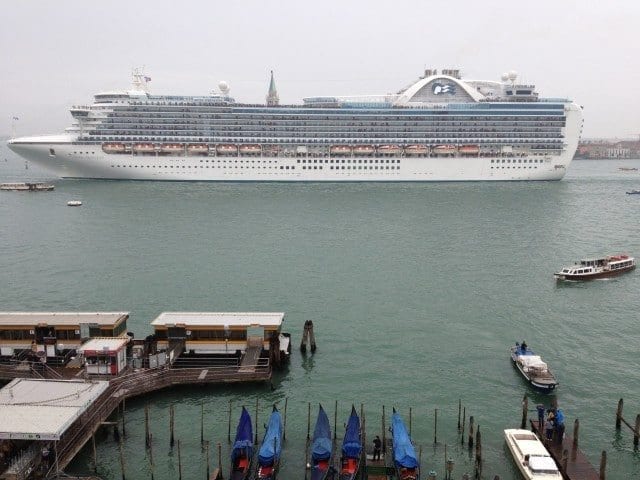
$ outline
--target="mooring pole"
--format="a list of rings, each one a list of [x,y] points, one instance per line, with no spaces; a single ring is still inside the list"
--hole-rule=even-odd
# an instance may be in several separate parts
[[[177,443],[178,463],[178,471],[179,475],[178,476],[178,480],[182,480],[182,472],[181,455],[180,440],[178,440]]]
[[[259,404],[259,400],[260,399],[256,398],[256,405],[255,424],[255,433],[254,444],[258,445],[258,422]]]
[[[385,426],[386,418],[385,411],[385,407],[383,404],[382,409],[382,453],[386,455],[386,424]]]
[[[222,462],[221,447],[221,443],[219,442],[217,443],[218,451],[218,468],[220,477],[222,478]]]
[[[149,418],[149,406],[148,402],[145,406],[144,415],[145,413],[145,445],[147,449],[150,447],[150,439]]]
[[[468,447],[471,448],[473,447],[474,437],[474,417],[470,415],[469,422],[468,443]]]
[[[527,416],[528,410],[528,398],[526,394],[525,394],[523,398],[522,405],[522,412],[521,429],[526,429]]]
[[[437,426],[438,414],[438,410],[439,409],[435,408],[434,413],[434,445],[438,444],[437,443]]]
[[[466,407],[467,406],[463,407],[462,427],[460,433],[461,431],[461,445],[464,445],[464,434],[466,419]]]
[[[209,480],[210,474],[210,442],[206,440],[206,479],[204,480]]]
[[[230,398],[229,402],[228,417],[228,443],[231,443],[231,426],[232,406],[232,401]]]
[[[615,427],[618,431],[621,427],[621,423],[623,408],[623,400],[621,397],[618,403],[616,414],[616,418]]]
[[[409,435],[411,438],[412,430],[412,407],[409,407]]]
[[[311,439],[310,438],[310,430],[311,408],[311,404],[312,403],[308,402],[308,414],[307,433],[307,440]]]
[[[478,424],[476,434],[476,444],[475,457],[476,467],[478,474],[477,473],[478,479],[482,474],[482,451],[481,434],[479,425]]]
[[[336,399],[335,403],[334,412],[334,436],[333,434],[334,441],[337,437],[337,414],[338,406],[338,402]]]
[[[283,440],[286,440],[286,435],[287,415],[287,411],[288,401],[288,397],[285,398],[284,415],[283,434]]]
[[[204,403],[205,402],[201,401],[201,439],[200,437],[201,442],[201,446],[205,445],[204,444]]]
[[[170,407],[170,447],[173,448],[175,442],[174,435],[174,404],[171,404]]]
[[[606,476],[607,452],[603,450],[601,456],[599,472],[599,480],[605,480]]]
[[[577,448],[579,441],[579,428],[580,424],[579,423],[579,419],[574,420],[573,439],[573,449]]]
[[[458,420],[457,425],[458,431],[460,431],[461,425],[461,407],[462,409],[461,399],[459,399],[458,417]]]

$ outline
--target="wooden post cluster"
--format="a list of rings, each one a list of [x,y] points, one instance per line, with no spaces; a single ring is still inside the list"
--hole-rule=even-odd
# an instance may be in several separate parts
[[[621,398],[618,403],[616,414],[616,421],[615,426],[618,431],[621,427],[622,422],[632,431],[634,436],[633,439],[634,449],[637,449],[640,443],[640,414],[637,415],[635,421],[635,425],[633,426],[626,421],[623,416],[623,399]]]
[[[312,353],[316,351],[316,345],[314,331],[313,326],[313,322],[310,320],[306,320],[304,325],[304,329],[301,341],[300,347],[301,353],[306,353],[308,344]]]

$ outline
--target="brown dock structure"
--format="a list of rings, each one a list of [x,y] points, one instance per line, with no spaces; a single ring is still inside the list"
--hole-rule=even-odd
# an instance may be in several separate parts
[[[541,440],[557,464],[560,468],[562,475],[565,480],[603,480],[600,474],[591,464],[586,456],[578,447],[578,439],[565,433],[562,439],[558,439],[555,431],[552,440],[546,440],[544,433],[544,425],[539,425],[538,420],[530,420],[531,429]],[[574,431],[579,424],[577,420],[574,426]]]

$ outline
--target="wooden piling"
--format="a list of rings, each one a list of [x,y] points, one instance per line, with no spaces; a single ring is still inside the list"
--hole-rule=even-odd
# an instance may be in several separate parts
[[[150,434],[149,439],[149,458],[151,469],[151,474],[153,480],[154,464],[153,449],[152,434]]]
[[[145,416],[145,445],[147,449],[150,448],[150,438],[149,417],[149,406],[148,402],[145,406],[144,414]]]
[[[122,480],[126,480],[125,467],[123,448],[122,442],[119,442],[119,458],[121,470],[121,476]]]
[[[126,435],[125,425],[125,421],[126,397],[123,397],[122,404],[122,434],[124,438]]]
[[[92,438],[92,442],[93,462],[93,467],[94,473],[97,473],[97,453],[95,437],[95,433],[94,433],[91,438]]]
[[[527,422],[528,406],[528,398],[526,394],[525,394],[523,398],[522,405],[522,412],[521,429],[525,429],[526,427]]]
[[[444,466],[445,478],[447,478],[449,477],[447,473],[447,445],[445,442],[444,451]]]
[[[286,440],[286,433],[287,417],[288,397],[285,398],[284,414],[283,433],[283,440]]]
[[[439,409],[435,408],[434,413],[434,445],[438,444],[437,443],[437,426],[438,414],[438,410]]]
[[[200,437],[201,445],[202,447],[204,444],[204,403],[205,402],[201,401],[201,427],[200,431],[201,435]]]
[[[459,399],[458,417],[458,420],[457,425],[458,431],[460,431],[461,425],[461,407],[462,409],[461,399]]]
[[[601,456],[599,472],[599,480],[605,480],[606,476],[607,452],[603,450]]]
[[[476,441],[475,456],[475,460],[476,474],[477,478],[480,478],[482,474],[482,449],[481,436],[480,427],[478,424],[476,431]]]
[[[468,447],[471,448],[473,447],[474,439],[474,417],[470,415],[469,421],[468,442]]]
[[[256,408],[255,419],[254,440],[254,444],[258,445],[258,422],[259,404],[259,400],[260,399],[256,398]]]
[[[175,415],[174,404],[171,404],[170,407],[170,426],[169,424],[170,430],[170,447],[173,448],[175,442],[174,433],[174,421]]]
[[[640,415],[639,413],[636,417],[635,426],[634,437],[633,441],[634,447],[638,448],[640,437]]]
[[[177,443],[178,463],[178,480],[182,480],[182,472],[181,455],[180,440],[178,440]]]
[[[461,431],[460,429],[461,437],[461,445],[464,445],[464,434],[466,419],[466,407],[467,406],[463,407],[462,426]]]
[[[386,420],[385,407],[383,404],[382,409],[382,453],[386,455]]]
[[[419,465],[422,465],[422,459],[423,447],[421,444],[419,447],[419,460],[418,458]]]
[[[337,416],[338,406],[338,402],[336,399],[335,403],[334,414],[334,424],[333,439],[336,440],[337,436]]]
[[[311,439],[310,438],[310,431],[311,413],[311,404],[312,403],[308,402],[308,406],[307,431],[307,440]]]
[[[409,437],[411,437],[412,431],[412,407],[409,407]]]
[[[623,408],[623,400],[621,397],[618,403],[616,414],[616,418],[615,427],[618,431],[621,427],[622,416]]]
[[[218,451],[218,464],[219,478],[221,479],[223,478],[222,467],[222,462],[221,447],[221,443],[219,442],[217,443]]]
[[[210,442],[206,440],[206,480],[209,480],[210,476]]]
[[[578,447],[579,439],[579,419],[575,418],[577,419],[574,421],[573,436],[573,449],[575,449]]]
[[[228,415],[228,443],[231,443],[231,426],[232,406],[232,401],[230,398],[229,402]]]

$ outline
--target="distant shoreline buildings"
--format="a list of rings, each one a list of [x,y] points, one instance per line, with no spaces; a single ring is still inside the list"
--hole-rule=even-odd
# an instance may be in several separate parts
[[[640,139],[636,140],[602,139],[584,139],[579,142],[574,158],[577,159],[623,159],[640,158]]]

